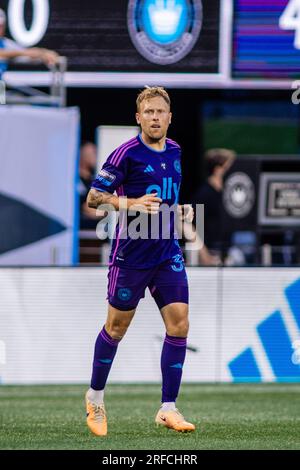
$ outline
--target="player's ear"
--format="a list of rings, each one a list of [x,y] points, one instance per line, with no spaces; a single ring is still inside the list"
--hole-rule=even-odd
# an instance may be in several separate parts
[[[172,118],[172,114],[170,111],[169,116],[169,124],[171,124]]]
[[[135,115],[137,123],[138,124],[140,124],[140,116],[138,112],[135,114]]]

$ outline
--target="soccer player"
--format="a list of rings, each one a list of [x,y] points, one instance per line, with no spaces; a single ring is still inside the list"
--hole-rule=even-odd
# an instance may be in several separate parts
[[[106,322],[96,341],[95,346],[91,386],[86,395],[87,421],[88,426],[93,433],[99,436],[107,435],[107,422],[104,404],[104,389],[119,343],[124,336],[134,315],[140,299],[144,297],[145,289],[148,287],[161,313],[166,329],[161,358],[162,384],[162,404],[155,418],[156,423],[178,431],[195,431],[195,426],[184,419],[177,409],[175,403],[179,391],[185,358],[188,329],[188,284],[181,250],[175,234],[175,217],[170,219],[170,237],[165,239],[161,231],[156,239],[135,239],[121,236],[124,229],[121,215],[111,250],[108,279],[108,313]],[[171,120],[170,97],[163,87],[147,87],[137,96],[137,106],[136,119],[141,128],[141,133],[116,149],[108,158],[99,174],[92,184],[87,199],[89,207],[96,208],[103,204],[111,204],[115,210],[129,211],[135,208],[152,220],[161,215],[159,211],[162,203],[172,206],[177,204],[181,179],[180,146],[172,140],[166,137]]]

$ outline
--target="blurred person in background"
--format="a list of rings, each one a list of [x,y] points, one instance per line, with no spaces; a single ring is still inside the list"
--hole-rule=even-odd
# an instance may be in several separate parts
[[[207,151],[204,155],[205,165],[208,177],[206,181],[197,189],[193,199],[194,208],[196,204],[204,204],[204,246],[199,252],[199,263],[205,265],[218,265],[222,263],[222,254],[223,246],[221,220],[222,220],[222,211],[223,205],[222,200],[222,196],[224,184],[224,177],[226,173],[232,165],[236,157],[235,151],[229,149],[215,148]]]
[[[18,44],[14,41],[5,37],[6,27],[6,15],[4,11],[0,8],[0,80],[2,75],[7,69],[8,65],[8,61],[14,59],[24,59],[31,60],[40,61],[50,68],[54,66],[59,63],[60,57],[56,52],[48,49],[35,47],[36,48],[24,48]]]
[[[80,181],[79,185],[80,205],[80,229],[95,229],[97,224],[99,220],[99,216],[96,215],[96,209],[88,207],[86,200],[92,181],[94,180],[97,168],[97,148],[95,144],[91,142],[86,142],[82,144],[80,151],[79,173]]]

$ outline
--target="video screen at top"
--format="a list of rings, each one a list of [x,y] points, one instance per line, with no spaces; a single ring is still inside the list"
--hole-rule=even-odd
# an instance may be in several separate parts
[[[299,77],[300,69],[300,3],[296,0],[234,0],[233,47],[233,56],[232,73],[234,78],[284,79]]]
[[[106,1],[87,0],[83,3],[77,0],[71,2],[66,0],[42,0],[38,2],[23,2],[23,8],[13,8],[15,0],[0,0],[0,6],[7,14],[7,25],[6,36],[24,47],[43,47],[55,50],[61,55],[66,56],[68,61],[68,72],[124,72],[143,73],[147,72],[214,74],[219,73],[219,39],[221,6],[221,0],[113,0]],[[18,66],[17,70],[24,68],[23,64]]]

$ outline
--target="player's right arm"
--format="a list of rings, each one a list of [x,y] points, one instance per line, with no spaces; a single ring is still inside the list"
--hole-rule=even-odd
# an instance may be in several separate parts
[[[153,214],[157,214],[159,210],[159,206],[162,201],[163,200],[155,196],[158,193],[151,194],[147,194],[139,198],[128,198],[123,196],[119,197],[113,194],[104,191],[100,191],[92,188],[89,192],[87,197],[87,201],[88,207],[93,208],[100,208],[100,206],[105,205],[107,211],[107,207],[112,206],[112,210],[126,210],[137,211],[145,213]]]
[[[118,149],[110,155],[93,182],[87,197],[87,201],[88,207],[92,208],[101,209],[100,206],[106,206],[101,210],[126,210],[153,214],[157,214],[159,210],[159,206],[162,201],[163,200],[157,197],[157,193],[153,194],[146,194],[138,198],[128,198],[122,195],[117,196],[113,193],[116,191],[126,182],[130,165],[130,163],[125,151],[122,158],[116,159],[115,155],[118,155]]]

